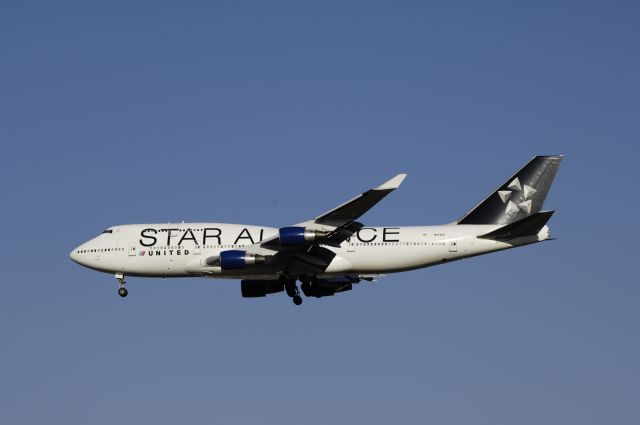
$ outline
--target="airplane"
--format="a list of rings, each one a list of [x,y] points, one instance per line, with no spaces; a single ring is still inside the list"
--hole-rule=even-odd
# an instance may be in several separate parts
[[[126,298],[125,276],[142,277],[205,277],[241,280],[241,296],[249,298],[284,292],[299,306],[302,302],[301,292],[308,297],[326,297],[351,290],[354,284],[364,281],[372,282],[382,275],[427,267],[549,240],[551,236],[547,223],[555,211],[541,211],[563,155],[535,157],[482,201],[454,223],[434,226],[397,226],[369,227],[358,221],[367,211],[400,186],[407,174],[399,174],[382,184],[308,221],[280,228],[224,223],[132,224],[109,227],[96,237],[78,246],[69,255],[73,261],[90,269],[113,274],[119,283],[118,294]]]

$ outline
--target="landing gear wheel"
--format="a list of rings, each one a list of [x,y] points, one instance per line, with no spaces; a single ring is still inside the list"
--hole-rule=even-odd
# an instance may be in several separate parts
[[[293,299],[293,303],[296,305],[301,305],[303,300],[302,299],[299,295],[295,295],[292,299]]]
[[[118,289],[118,294],[122,297],[124,298],[125,297],[128,295],[128,290],[126,288],[122,287]]]

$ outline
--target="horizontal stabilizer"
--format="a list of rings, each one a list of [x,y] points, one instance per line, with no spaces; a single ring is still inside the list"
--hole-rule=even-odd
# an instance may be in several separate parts
[[[528,236],[533,236],[538,234],[552,216],[555,211],[547,211],[543,212],[538,212],[513,223],[509,224],[489,233],[479,236],[479,238],[497,240],[508,240]]]

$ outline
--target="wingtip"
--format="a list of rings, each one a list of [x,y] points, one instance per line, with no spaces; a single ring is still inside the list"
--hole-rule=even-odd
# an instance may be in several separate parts
[[[407,174],[403,173],[397,175],[381,185],[375,188],[375,190],[392,190],[398,188],[405,178],[406,178]]]
[[[542,158],[557,159],[561,160],[566,156],[563,154],[558,154],[556,155],[537,155],[533,157],[536,158]]]

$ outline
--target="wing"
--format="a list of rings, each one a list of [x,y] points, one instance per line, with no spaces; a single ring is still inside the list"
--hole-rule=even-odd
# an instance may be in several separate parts
[[[314,219],[314,223],[339,227],[347,223],[355,221],[390,193],[394,190],[398,188],[405,178],[407,174],[399,174],[376,188],[371,189],[337,207],[322,214]]]
[[[301,238],[321,244],[337,247],[364,226],[355,220],[358,219],[385,197],[394,190],[398,188],[405,178],[407,174],[399,174],[381,185],[369,190],[338,206],[318,216],[312,220],[290,227],[282,228],[279,234],[262,242],[261,247],[276,250],[287,245],[285,238],[287,233],[292,234],[297,231],[302,234]]]
[[[315,276],[327,273],[334,275],[341,272],[334,267],[330,268],[330,264],[342,261],[330,247],[338,247],[364,226],[360,223],[355,221],[401,184],[407,174],[399,174],[381,185],[365,192],[309,221],[293,226],[281,228],[277,234],[259,243],[243,247],[243,251],[235,250],[221,253],[206,259],[206,265],[225,267],[223,263],[228,253],[235,268],[238,264],[256,264],[294,276],[298,275]],[[357,281],[364,278],[358,276]]]

